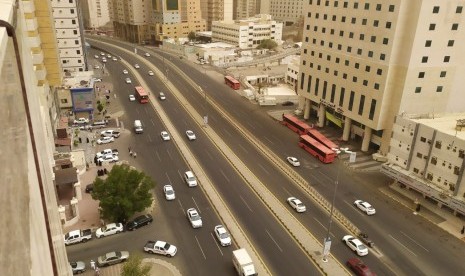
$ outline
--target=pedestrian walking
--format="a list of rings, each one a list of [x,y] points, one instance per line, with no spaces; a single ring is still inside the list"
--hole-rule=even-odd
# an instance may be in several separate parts
[[[465,227],[464,225],[461,231],[461,234],[464,234],[465,232]]]
[[[100,271],[99,267],[96,267],[95,270],[95,275],[98,275],[96,276],[100,275]]]
[[[130,149],[129,155],[130,153],[130,156],[133,156],[133,153]]]
[[[96,266],[95,265],[95,261],[93,260],[91,260],[90,263],[91,268],[95,270]]]
[[[137,154],[135,151],[133,154],[134,159],[135,157],[136,159]]]

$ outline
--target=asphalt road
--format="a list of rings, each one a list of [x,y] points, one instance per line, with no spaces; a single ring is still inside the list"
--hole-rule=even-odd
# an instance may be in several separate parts
[[[126,112],[122,122],[129,129],[134,119],[141,119],[145,125],[144,134],[140,135],[135,135],[134,140],[129,142],[131,146],[138,154],[137,158],[144,171],[148,172],[159,184],[155,190],[159,190],[160,205],[164,212],[183,258],[187,274],[206,275],[226,275],[231,272],[231,248],[225,252],[219,249],[212,235],[213,226],[220,223],[218,218],[199,188],[188,188],[182,180],[181,175],[187,168],[172,142],[163,142],[158,134],[164,129],[153,110],[149,106],[127,101],[123,102]],[[155,104],[161,104],[181,134],[188,128],[195,131],[198,140],[190,142],[191,148],[209,176],[223,195],[232,195],[227,198],[228,204],[238,216],[239,221],[243,227],[249,234],[255,246],[262,252],[268,252],[263,258],[269,265],[274,274],[292,273],[296,275],[316,275],[320,273],[304,254],[290,255],[285,252],[300,252],[298,246],[242,181],[238,175],[222,157],[220,152],[216,150],[180,107],[156,78],[147,76],[146,80],[153,91],[162,90],[167,96],[167,100]],[[106,65],[112,76],[112,81],[118,89],[114,91],[122,98],[126,98],[133,86],[137,84],[132,76],[132,85],[125,84],[121,64],[114,62]],[[185,217],[185,209],[195,206],[201,213],[204,223],[203,229],[191,229]],[[172,202],[164,202],[161,194],[162,184],[171,183],[176,190],[178,206],[174,207]],[[149,71],[141,63],[140,73]],[[126,244],[131,251],[134,244],[130,242]],[[282,251],[281,255],[272,253],[277,250]],[[131,56],[126,57],[121,53],[120,55],[131,61]],[[247,204],[237,200],[238,197],[244,200]],[[171,205],[165,210],[163,204]],[[225,180],[230,184],[224,185]],[[181,245],[192,244],[188,247]],[[181,258],[179,254],[174,258]],[[291,266],[287,264],[296,264]]]
[[[177,58],[171,60],[183,67],[185,72],[198,82],[211,98],[221,104],[228,113],[242,123],[243,127],[251,131],[265,143],[277,154],[283,157],[293,155],[301,159],[302,167],[297,169],[317,190],[327,198],[331,200],[337,175],[339,174],[339,184],[336,199],[336,207],[361,229],[367,232],[375,242],[381,254],[371,254],[363,259],[380,275],[393,275],[389,267],[394,268],[397,274],[414,275],[443,275],[443,273],[458,275],[462,273],[464,265],[459,261],[464,252],[463,244],[457,244],[457,240],[437,227],[421,218],[413,215],[410,210],[385,197],[378,189],[387,185],[388,181],[383,175],[375,173],[370,174],[366,173],[360,174],[348,171],[339,162],[329,165],[323,165],[297,147],[297,135],[272,121],[264,114],[263,109],[250,104],[223,84],[221,80],[210,80],[197,68]],[[297,217],[321,240],[325,235],[328,222],[327,214],[321,212],[316,206],[310,207],[309,199],[285,179],[259,156],[250,145],[239,136],[205,103],[205,99],[194,93],[190,93],[192,104],[209,114],[209,124],[216,129],[235,151],[264,182],[269,184],[270,189],[279,197],[284,199],[290,194],[302,199],[312,211]],[[333,245],[331,251],[342,262],[354,255],[339,241],[345,232],[333,223]],[[376,207],[377,215],[369,217],[356,210],[352,205],[354,199],[365,199]],[[190,91],[186,83],[176,77],[172,71],[168,71],[168,77],[174,82]],[[161,64],[160,59],[156,63]]]

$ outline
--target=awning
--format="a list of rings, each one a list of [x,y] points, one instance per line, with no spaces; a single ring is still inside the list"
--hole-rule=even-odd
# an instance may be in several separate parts
[[[342,120],[338,118],[332,114],[328,112],[326,112],[326,119],[332,122],[336,125],[342,128]]]

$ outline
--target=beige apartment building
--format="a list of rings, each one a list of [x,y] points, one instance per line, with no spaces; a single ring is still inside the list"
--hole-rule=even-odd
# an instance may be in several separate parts
[[[292,25],[298,22],[303,17],[304,13],[304,5],[308,2],[300,0],[269,0],[269,10],[267,13],[273,16],[274,19],[279,22],[283,22],[285,26]],[[261,10],[263,14],[264,6]]]
[[[202,17],[206,22],[206,30],[211,30],[212,22],[215,21],[228,21],[233,20],[233,0],[200,0],[200,8]]]
[[[394,123],[388,156],[388,163],[383,166],[381,171],[409,189],[413,189],[419,192],[424,196],[436,201],[440,207],[446,206],[455,212],[465,215],[465,180],[464,176],[465,162],[465,113],[450,113],[448,114],[437,114],[429,116],[419,116],[397,115]]]
[[[235,15],[233,19],[238,19],[236,20],[243,19],[253,17],[258,14],[260,14],[260,4],[261,0],[235,0],[234,15]]]
[[[366,151],[370,148],[378,149],[383,156],[388,152],[395,116],[401,114],[431,114],[463,111],[463,87],[465,87],[465,56],[461,52],[465,45],[464,1],[457,0],[443,1],[419,1],[403,0],[374,2],[370,1],[331,1],[309,0],[305,7],[304,39],[302,48],[298,92],[302,99],[300,107],[304,112],[304,118],[317,117],[319,127],[329,124],[342,128],[342,140],[361,139],[362,143],[361,151]]]
[[[0,29],[0,79],[2,83],[0,90],[4,98],[0,103],[0,118],[3,131],[0,156],[3,194],[0,204],[3,211],[0,219],[3,225],[7,225],[9,230],[1,236],[2,251],[0,261],[2,275],[72,275],[66,254],[54,187],[54,176],[52,168],[54,164],[53,153],[54,149],[52,125],[57,116],[54,104],[53,87],[61,81],[62,74],[52,13],[51,1],[47,0],[26,1],[4,0],[0,2],[0,20],[4,23]]]
[[[81,6],[82,15],[83,23],[85,29],[96,29],[106,25],[106,24],[110,22],[109,5],[109,0],[84,0],[78,2]]]
[[[149,39],[149,29],[148,27],[150,20],[152,6],[150,0],[108,0],[110,19],[113,23],[114,35],[119,38],[134,43],[141,43]]]

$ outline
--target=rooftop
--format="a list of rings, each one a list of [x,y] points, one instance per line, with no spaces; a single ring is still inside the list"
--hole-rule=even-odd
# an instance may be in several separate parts
[[[456,137],[462,140],[465,140],[465,127],[461,130],[456,130],[457,121],[465,119],[465,113],[451,113],[449,114],[435,115],[434,118],[417,118],[419,119],[412,118],[411,120],[417,123],[424,124],[422,125],[428,126],[443,133],[451,135]]]

